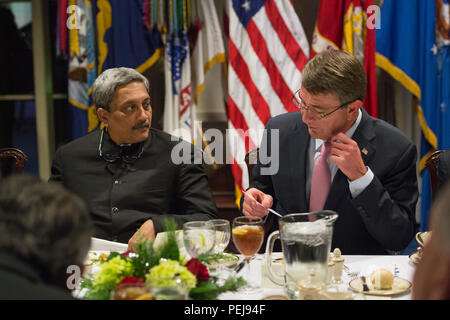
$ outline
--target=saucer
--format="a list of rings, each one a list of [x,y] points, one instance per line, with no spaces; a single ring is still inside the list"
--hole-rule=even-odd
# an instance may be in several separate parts
[[[409,259],[415,264],[419,263],[421,259],[421,256],[419,251],[417,251],[409,255]]]
[[[371,283],[367,283],[369,291],[363,291],[363,283],[361,277],[359,277],[349,282],[350,288],[356,292],[361,293],[368,295],[385,296],[392,296],[404,293],[410,289],[412,285],[408,280],[398,277],[394,278],[393,285],[391,289],[375,289]]]

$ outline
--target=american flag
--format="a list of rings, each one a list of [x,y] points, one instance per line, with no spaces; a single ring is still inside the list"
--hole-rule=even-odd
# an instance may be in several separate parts
[[[229,0],[227,9],[228,17],[229,56],[228,79],[228,103],[227,107],[228,119],[229,148],[231,153],[232,171],[237,187],[237,196],[239,200],[239,193],[249,187],[247,169],[244,161],[245,153],[259,145],[264,127],[271,117],[284,113],[298,110],[292,103],[291,98],[294,92],[299,89],[301,82],[301,72],[309,57],[309,45],[301,23],[291,1],[287,0]]]

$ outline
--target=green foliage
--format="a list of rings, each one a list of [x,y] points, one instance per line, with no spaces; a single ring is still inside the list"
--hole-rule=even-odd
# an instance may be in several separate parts
[[[177,230],[178,229],[178,225],[174,219],[172,218],[168,218],[163,221],[163,230],[167,232],[173,232]]]
[[[229,261],[238,261],[239,259],[235,256],[230,254],[220,253],[210,254],[212,253],[203,253],[198,256],[198,257],[199,262],[206,264],[211,264],[212,262]]]
[[[217,285],[216,281],[207,281],[201,282],[194,288],[190,290],[189,295],[191,299],[198,300],[212,300],[217,299],[218,295],[222,293],[230,291],[233,292],[238,290],[238,289],[246,284],[245,280],[241,277],[237,278],[229,277],[222,286]]]
[[[161,247],[160,250],[160,256],[164,258],[169,259],[176,261],[180,260],[179,248],[176,239],[176,234],[175,232],[178,226],[177,225],[174,219],[168,219],[163,221],[163,226],[165,231],[168,232],[168,235],[166,244]]]
[[[131,261],[134,271],[134,276],[138,278],[143,278],[144,280],[146,274],[148,273],[150,269],[159,263],[160,256],[156,254],[153,248],[153,243],[149,241],[144,241],[136,245],[136,255]]]
[[[111,291],[115,289],[116,284],[115,281],[112,281],[94,285],[94,281],[90,279],[82,279],[80,286],[81,289],[87,289],[85,296],[84,294],[84,299],[93,300],[109,300],[110,298]]]
[[[117,257],[121,258],[125,260],[125,257],[119,253],[117,252],[111,252],[106,260],[107,261],[109,261],[116,257]]]
[[[111,252],[107,259],[100,262],[101,271],[97,273],[95,279],[83,279],[80,288],[86,291],[84,298],[94,300],[105,300],[110,299],[111,292],[115,289],[117,284],[126,276],[133,276],[137,278],[147,279],[153,267],[161,265],[162,259],[177,261],[184,268],[186,261],[180,254],[175,232],[178,226],[174,219],[166,219],[163,223],[164,230],[168,233],[167,241],[157,248],[153,248],[153,242],[143,239],[136,247],[136,253],[131,253],[126,257],[117,252]],[[244,279],[229,277],[222,286],[217,285],[216,280],[218,279],[213,278],[209,281],[198,282],[196,287],[189,291],[190,298],[195,299],[216,299],[219,294],[228,291],[234,291],[245,284]],[[223,260],[235,259],[233,255],[213,254],[204,254],[198,258],[200,262],[206,264]],[[190,276],[196,277],[186,270]],[[99,280],[99,275],[103,277]]]
[[[180,260],[179,250],[175,234],[177,227],[175,220],[171,219],[167,219],[163,221],[164,230],[168,233],[167,242],[155,250],[153,247],[153,242],[146,240],[140,242],[136,247],[136,257],[131,260],[135,272],[135,277],[144,278],[149,273],[150,269],[159,264],[161,258],[170,259],[176,261]]]

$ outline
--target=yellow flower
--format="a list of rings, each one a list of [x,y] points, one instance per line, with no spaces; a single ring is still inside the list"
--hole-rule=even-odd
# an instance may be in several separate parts
[[[146,280],[151,285],[155,287],[169,287],[178,285],[177,282],[178,278],[180,280],[187,290],[189,290],[195,287],[197,283],[196,277],[185,267],[177,261],[171,260],[160,261],[160,264],[152,268],[146,276]]]
[[[97,284],[113,281],[118,284],[124,276],[131,276],[133,273],[133,268],[131,263],[125,260],[118,256],[113,258],[109,261],[107,261],[101,264],[101,269],[95,273],[94,285],[99,285]]]

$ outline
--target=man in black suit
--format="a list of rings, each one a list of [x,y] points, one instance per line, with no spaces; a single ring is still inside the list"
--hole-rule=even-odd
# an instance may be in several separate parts
[[[90,246],[90,241],[93,229],[87,208],[82,200],[58,184],[41,182],[38,178],[25,175],[14,175],[5,179],[0,187],[0,299],[73,299],[69,290],[73,290],[83,271],[83,263]]]
[[[217,210],[207,178],[201,164],[201,152],[188,143],[151,127],[152,112],[148,80],[134,69],[126,68],[113,68],[104,71],[93,84],[92,96],[97,108],[97,115],[104,126],[104,130],[96,130],[59,148],[54,156],[50,181],[58,181],[83,199],[87,203],[95,228],[95,237],[129,244],[129,249],[134,250],[137,243],[145,239],[153,241],[157,233],[164,230],[164,220],[171,217],[180,225],[187,221],[196,220],[206,220],[215,218]]]
[[[327,209],[336,211],[339,215],[334,227],[332,247],[341,249],[344,254],[385,254],[390,250],[403,250],[415,235],[415,208],[418,196],[416,169],[416,146],[397,129],[383,121],[370,116],[361,108],[366,89],[366,78],[363,66],[353,55],[343,51],[332,50],[318,54],[302,70],[302,86],[293,98],[293,102],[300,108],[300,112],[292,112],[274,117],[267,124],[265,133],[268,143],[261,145],[260,155],[270,155],[272,130],[278,130],[279,142],[279,171],[267,176],[262,170],[274,165],[259,159],[253,170],[253,183],[247,191],[256,201],[244,195],[241,200],[242,211],[247,216],[263,217],[268,214],[267,208],[273,207],[281,214],[316,211]],[[320,172],[328,174],[319,174],[315,167],[323,151],[326,161]],[[313,176],[327,177],[321,181]],[[275,217],[274,229],[278,227]]]

